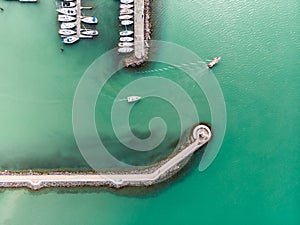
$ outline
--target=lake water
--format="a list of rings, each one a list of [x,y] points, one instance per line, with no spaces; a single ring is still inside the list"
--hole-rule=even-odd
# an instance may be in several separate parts
[[[245,1],[189,0],[183,1],[166,0],[152,2],[153,39],[172,42],[191,50],[204,60],[220,55],[223,60],[212,70],[223,90],[227,111],[227,128],[223,144],[217,157],[210,167],[202,173],[198,169],[199,153],[183,174],[170,182],[154,188],[116,192],[95,189],[51,190],[32,192],[25,190],[1,190],[0,195],[0,224],[43,224],[86,225],[107,224],[239,224],[300,224],[300,194],[300,142],[297,136],[300,132],[300,78],[299,74],[300,58],[300,2],[296,0],[261,0]],[[58,26],[55,0],[42,0],[37,4],[24,4],[17,2],[1,1],[0,6],[5,9],[0,15],[1,36],[0,41],[0,103],[0,169],[18,170],[23,169],[85,169],[89,168],[79,151],[74,138],[72,124],[72,106],[74,94],[79,81],[89,66],[100,56],[117,45],[119,28],[117,16],[119,4],[117,0],[83,0],[84,5],[97,6],[88,14],[97,16],[101,21],[97,27],[101,34],[94,40],[83,40],[71,46],[64,46],[64,53],[59,49],[63,46],[57,33]],[[95,120],[105,146],[117,155],[121,153],[122,160],[136,164],[150,163],[170,153],[174,147],[180,133],[180,125],[176,109],[164,100],[152,98],[133,107],[130,123],[138,137],[148,137],[148,121],[155,116],[162,116],[168,126],[168,133],[165,142],[151,154],[144,156],[128,154],[122,155],[127,149],[120,144],[114,135],[110,119],[110,109],[117,94],[123,86],[139,78],[155,76],[167,78],[179,84],[192,98],[198,110],[200,121],[210,122],[210,111],[205,96],[180,69],[158,70],[169,65],[151,63],[137,70],[122,70],[113,76],[100,94],[96,107]]]

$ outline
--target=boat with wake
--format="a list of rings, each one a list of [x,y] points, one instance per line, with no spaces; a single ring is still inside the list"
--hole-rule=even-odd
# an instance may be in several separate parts
[[[128,104],[129,103],[131,103],[139,101],[141,98],[140,96],[131,96],[127,97]]]
[[[208,68],[212,68],[213,67],[218,63],[219,63],[219,62],[221,59],[221,57],[216,57],[207,64]]]

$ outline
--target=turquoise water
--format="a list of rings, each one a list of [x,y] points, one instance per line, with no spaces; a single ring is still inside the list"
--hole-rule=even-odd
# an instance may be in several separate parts
[[[158,190],[144,189],[141,194],[107,192],[102,190],[84,190],[70,193],[56,190],[33,193],[26,190],[5,190],[0,193],[0,224],[149,224],[300,224],[300,193],[299,167],[300,163],[299,121],[300,80],[298,73],[300,55],[299,38],[300,4],[297,0],[279,1],[266,0],[244,1],[189,0],[183,1],[166,0],[153,2],[153,23],[155,39],[173,42],[192,50],[204,60],[218,55],[222,56],[222,61],[213,71],[222,88],[227,108],[227,128],[225,138],[218,157],[206,171],[199,173],[196,160],[185,173],[169,185],[159,186]],[[64,46],[65,52],[60,52],[61,44],[57,32],[55,1],[42,1],[38,4],[23,4],[16,2],[1,1],[0,5],[6,10],[0,13],[1,40],[0,107],[0,169],[11,169],[88,168],[76,146],[72,130],[72,101],[77,84],[87,68],[95,59],[116,45],[119,28],[117,18],[118,0],[103,0],[85,1],[98,6],[90,13],[100,18],[100,36],[93,40],[81,40],[77,45]],[[122,70],[111,79],[99,97],[96,109],[96,122],[106,145],[112,147],[114,151],[124,151],[112,134],[109,107],[117,93],[123,86],[137,78],[149,76],[167,77],[181,85],[193,99],[198,109],[200,120],[210,122],[209,108],[204,96],[180,70],[156,71],[167,66],[155,63],[148,65],[138,71],[151,70],[155,72],[142,73],[132,70]],[[142,102],[133,109],[130,122],[139,137],[147,137],[148,119],[159,114],[166,118],[169,133],[166,142],[149,158],[154,159],[171,151],[178,138],[178,126],[178,117],[174,108],[158,99],[150,99],[151,108]]]

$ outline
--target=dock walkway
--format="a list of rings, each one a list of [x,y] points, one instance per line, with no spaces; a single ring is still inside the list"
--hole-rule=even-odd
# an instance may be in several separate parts
[[[144,37],[145,37],[144,32],[144,0],[135,0],[134,3],[134,42],[135,50],[134,48],[135,57],[139,59],[143,58],[145,54]]]

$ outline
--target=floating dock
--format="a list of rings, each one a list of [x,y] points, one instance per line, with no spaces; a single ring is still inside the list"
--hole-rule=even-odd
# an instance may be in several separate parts
[[[21,188],[26,187],[35,190],[50,187],[67,187],[90,186],[94,187],[97,186],[106,186],[115,188],[119,188],[127,186],[149,186],[163,181],[175,174],[184,166],[198,149],[206,144],[211,140],[212,136],[210,128],[203,124],[199,124],[190,130],[186,139],[181,138],[180,146],[166,159],[152,166],[147,167],[143,169],[138,169],[130,171],[118,171],[120,172],[111,171],[92,173],[60,172],[56,172],[40,173],[31,171],[27,173],[26,172],[14,173],[6,171],[0,172],[0,188]]]

